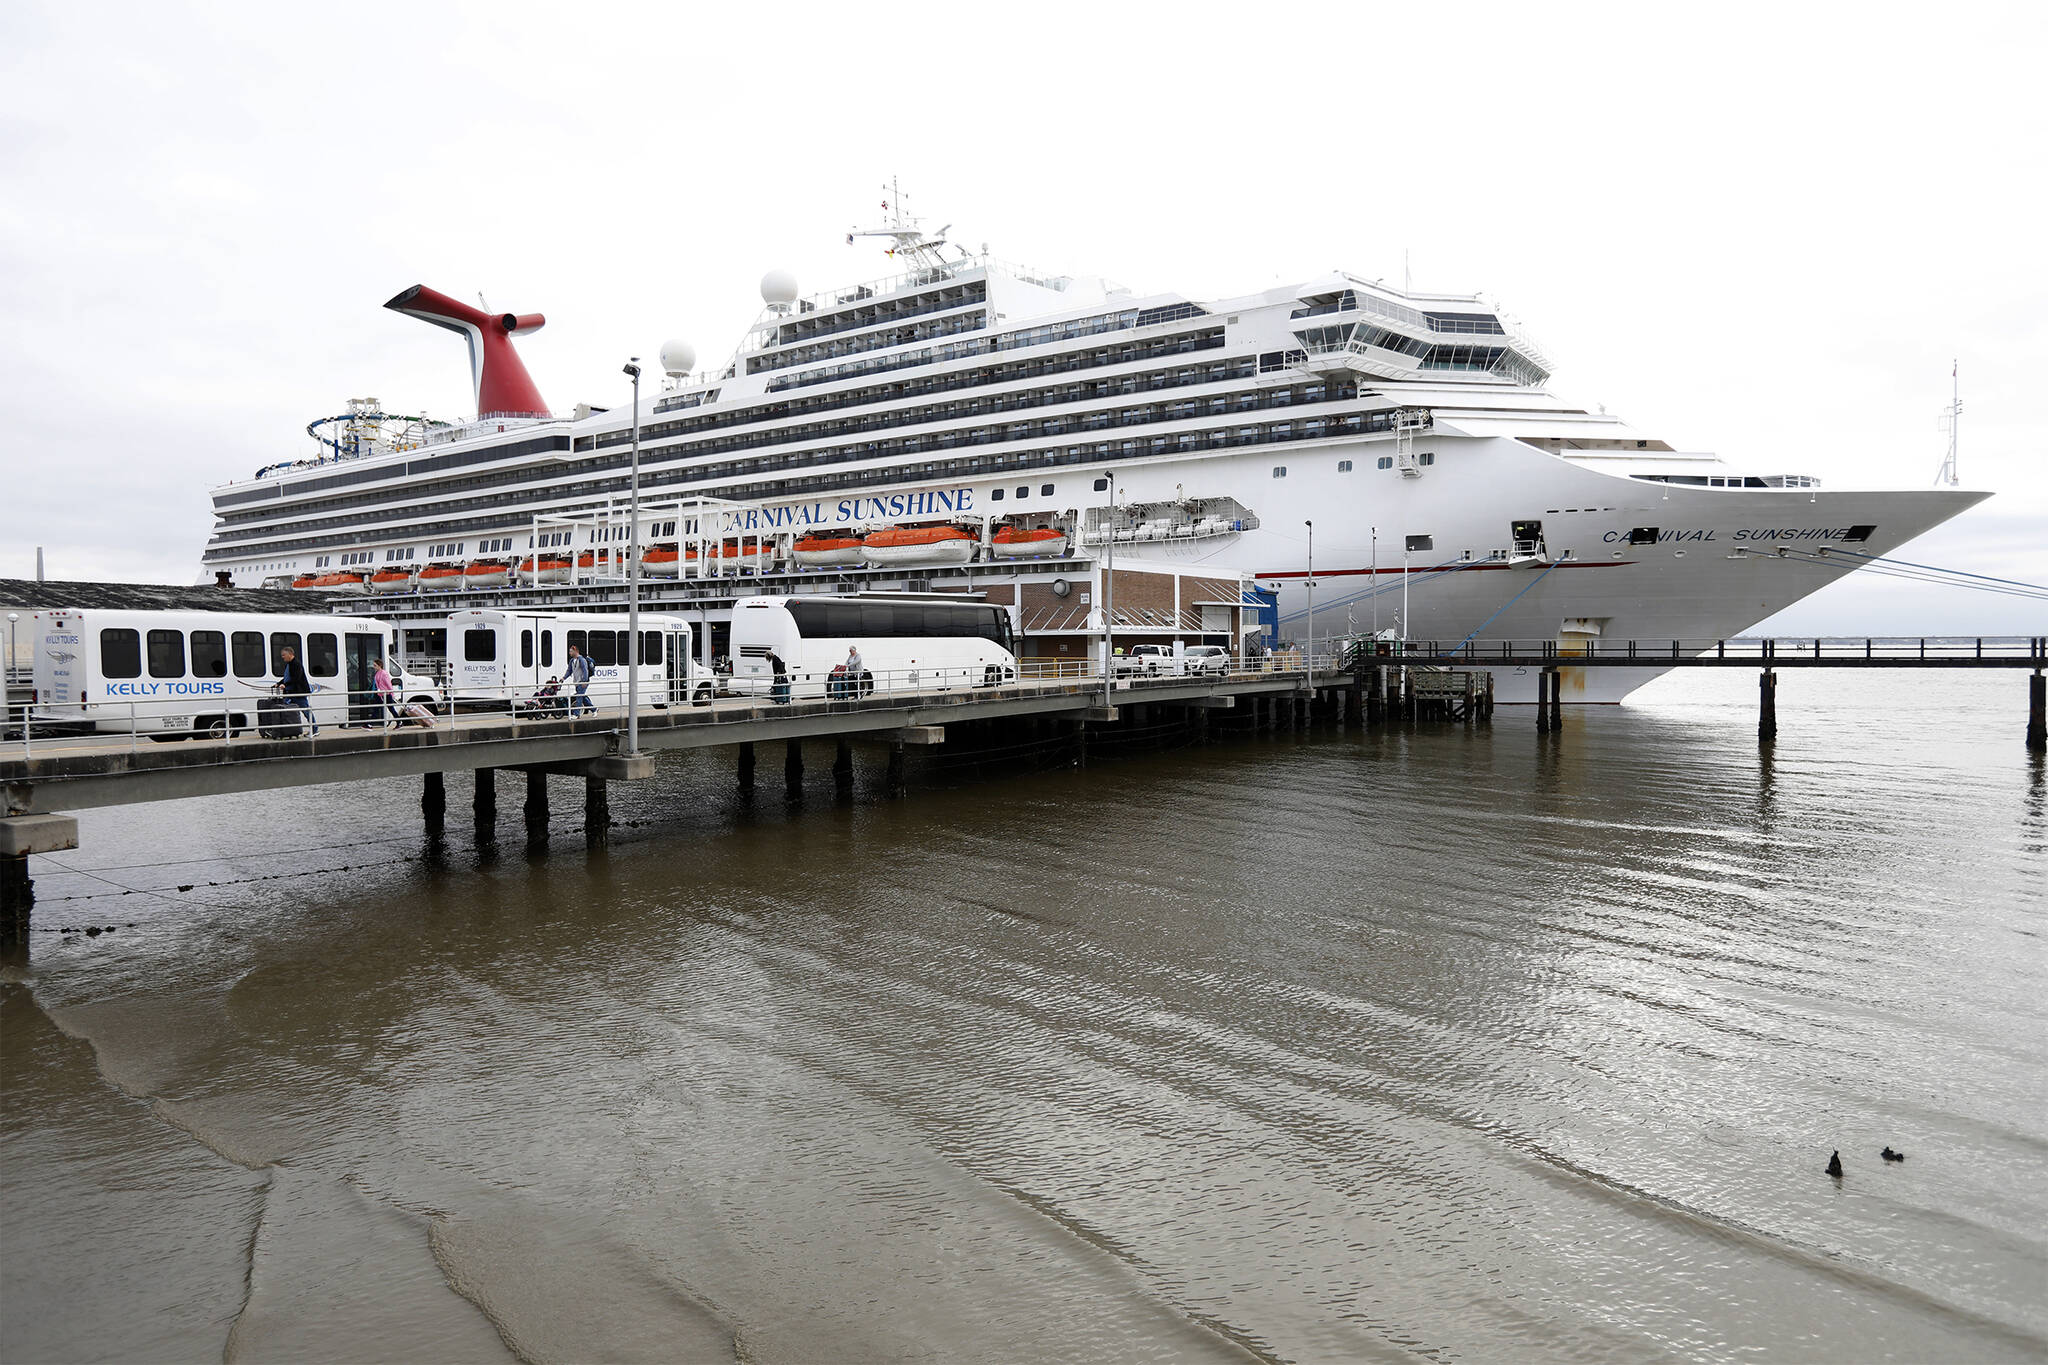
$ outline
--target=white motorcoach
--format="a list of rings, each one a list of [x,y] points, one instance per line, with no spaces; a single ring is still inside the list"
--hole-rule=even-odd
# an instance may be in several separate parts
[[[935,597],[878,597],[809,595],[740,599],[732,609],[731,642],[734,664],[733,691],[765,696],[773,694],[771,651],[782,660],[794,699],[864,695],[875,690],[936,690],[999,685],[1017,678],[1010,614],[1005,606]],[[849,647],[860,650],[865,677],[850,680],[833,672],[847,662]]]
[[[34,612],[34,723],[78,730],[146,733],[161,740],[220,735],[255,728],[260,708],[280,679],[282,649],[293,648],[313,688],[309,701],[317,726],[381,723],[385,717],[372,685],[376,659],[390,659],[397,699],[431,709],[440,702],[438,689],[423,675],[398,672],[390,627],[375,619],[326,615],[194,610],[51,609]]]
[[[506,706],[532,697],[557,680],[564,705],[574,691],[568,680],[568,648],[572,645],[592,661],[593,672],[586,696],[595,707],[625,707],[627,700],[627,676],[631,654],[627,614],[478,608],[453,612],[447,619],[446,642],[450,698],[461,704]],[[692,654],[692,624],[683,617],[643,612],[640,617],[639,696],[650,705],[710,704],[717,680]]]

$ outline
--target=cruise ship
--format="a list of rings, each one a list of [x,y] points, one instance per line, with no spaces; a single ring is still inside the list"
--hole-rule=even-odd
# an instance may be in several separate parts
[[[551,414],[511,342],[541,327],[541,315],[491,314],[416,285],[385,306],[464,337],[478,404],[473,422],[395,421],[370,404],[311,428],[320,452],[216,489],[204,578],[370,594],[619,579],[631,544],[649,576],[748,575],[756,591],[781,572],[896,560],[960,564],[1043,548],[1086,557],[1110,553],[1248,572],[1277,595],[1277,636],[1304,639],[1312,580],[1318,641],[1379,629],[1419,640],[1681,641],[1688,650],[1734,635],[1989,496],[1983,492],[1825,489],[1804,473],[1743,468],[1561,400],[1547,389],[1553,363],[1520,322],[1481,295],[1425,294],[1341,273],[1231,299],[1136,294],[1103,280],[1022,269],[922,230],[900,204],[883,226],[847,236],[879,239],[897,273],[808,298],[780,271],[763,279],[763,310],[727,364],[699,371],[687,346],[664,347],[666,378],[638,397],[642,515],[637,538],[625,521],[635,413],[626,406]],[[1575,669],[1570,701],[1616,702],[1651,672]],[[1533,700],[1533,679],[1501,679],[1502,701]]]

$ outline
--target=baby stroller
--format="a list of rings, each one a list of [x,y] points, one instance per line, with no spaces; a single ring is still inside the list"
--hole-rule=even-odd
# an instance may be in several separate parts
[[[536,716],[560,716],[566,714],[568,700],[561,695],[561,683],[558,677],[550,677],[537,691],[532,698],[514,702],[514,711]]]

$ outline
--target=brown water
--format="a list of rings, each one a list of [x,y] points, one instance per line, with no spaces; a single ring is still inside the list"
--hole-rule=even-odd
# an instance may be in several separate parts
[[[451,778],[448,840],[425,844],[412,781],[88,813],[79,852],[41,861],[32,966],[0,984],[0,1359],[31,1360],[1657,1360],[2040,1360],[2048,1357],[2047,787],[2020,745],[2020,677],[1786,674],[1779,744],[1759,763],[1748,675],[1667,679],[1628,707],[1572,716],[1554,744],[1518,709],[1495,726],[1233,740],[1067,769],[991,777],[927,767],[900,802],[869,791],[835,802],[824,748],[794,804],[769,753],[751,799],[735,792],[727,754],[664,761],[657,782],[614,790],[611,849],[585,854],[578,784],[559,782],[553,841],[529,852],[510,781],[494,836],[472,837],[466,778]]]

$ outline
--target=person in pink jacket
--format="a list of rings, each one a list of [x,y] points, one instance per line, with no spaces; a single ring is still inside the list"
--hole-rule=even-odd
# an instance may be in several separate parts
[[[393,682],[385,661],[380,658],[374,661],[373,687],[385,717],[386,729],[399,724],[403,718],[396,700]]]

